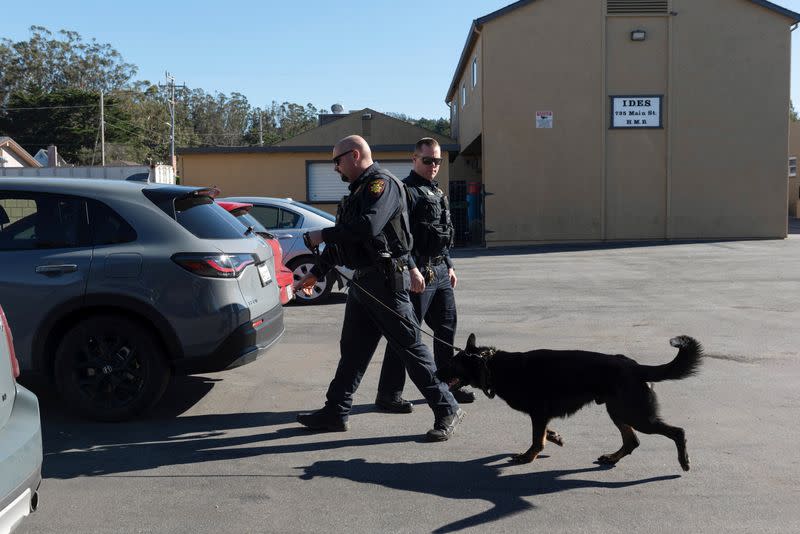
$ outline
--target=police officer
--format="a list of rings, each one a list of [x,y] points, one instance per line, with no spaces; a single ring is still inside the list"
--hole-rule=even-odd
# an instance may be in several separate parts
[[[372,161],[370,148],[364,139],[354,135],[340,140],[333,149],[333,162],[343,181],[348,181],[350,194],[343,199],[335,226],[309,233],[310,245],[327,244],[318,266],[294,284],[296,290],[309,290],[333,265],[342,264],[355,270],[348,294],[340,343],[341,355],[335,375],[329,386],[325,406],[316,412],[298,414],[298,422],[312,430],[325,431],[346,431],[354,395],[381,337],[385,336],[388,343],[404,364],[411,379],[421,392],[435,414],[434,426],[425,436],[432,441],[448,440],[464,415],[447,387],[436,378],[434,361],[430,351],[420,338],[419,327],[407,290],[410,284],[408,265],[411,242],[404,187],[401,181]]]
[[[434,332],[434,354],[437,367],[443,366],[452,357],[457,318],[454,290],[457,284],[457,279],[449,253],[454,234],[447,198],[434,179],[438,173],[442,161],[440,145],[434,138],[423,138],[416,143],[412,161],[412,171],[404,181],[410,194],[409,210],[413,239],[413,248],[410,265],[411,285],[411,300],[420,324],[424,320]],[[387,346],[378,387],[377,405],[385,410],[398,413],[408,413],[412,411],[412,404],[401,397],[405,379],[405,371],[402,360],[391,346]],[[475,397],[472,391],[458,388],[451,391],[459,403],[472,403]]]

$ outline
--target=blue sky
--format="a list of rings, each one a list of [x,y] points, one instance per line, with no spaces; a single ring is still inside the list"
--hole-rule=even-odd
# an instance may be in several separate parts
[[[35,3],[6,2],[0,15],[0,36],[16,41],[28,39],[30,25],[41,25],[55,32],[61,28],[79,32],[86,41],[92,37],[117,49],[127,61],[140,67],[137,78],[164,83],[164,71],[170,71],[178,82],[213,93],[243,93],[253,106],[265,106],[274,100],[313,105],[325,109],[338,102],[347,110],[364,108],[403,113],[413,117],[436,118],[449,115],[444,99],[472,20],[510,4],[513,0],[435,0],[428,2],[389,0],[297,0],[293,2],[266,0],[255,2],[240,0],[219,1],[141,0],[134,2],[40,0]],[[800,109],[800,29],[792,37],[792,99]],[[800,0],[777,0],[777,4],[800,13]]]

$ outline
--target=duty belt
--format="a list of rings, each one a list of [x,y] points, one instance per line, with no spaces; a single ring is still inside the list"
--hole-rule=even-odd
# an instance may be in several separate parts
[[[355,279],[360,279],[365,277],[373,273],[378,272],[382,272],[381,266],[377,265],[370,265],[372,266],[361,267],[357,268],[354,272],[353,277]]]
[[[445,256],[442,255],[430,258],[430,265],[434,266],[445,262]]]

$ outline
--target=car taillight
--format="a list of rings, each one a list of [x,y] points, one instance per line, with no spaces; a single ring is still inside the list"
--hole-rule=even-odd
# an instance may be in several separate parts
[[[237,278],[247,266],[255,263],[255,259],[253,255],[244,253],[240,254],[188,253],[180,253],[172,256],[172,260],[185,269],[199,276],[219,278]]]
[[[15,352],[12,333],[2,308],[0,308],[0,322],[2,322],[3,329],[5,333],[6,338],[9,349],[9,353],[12,371],[14,379],[18,378],[20,374],[20,370],[18,361],[16,357]]]

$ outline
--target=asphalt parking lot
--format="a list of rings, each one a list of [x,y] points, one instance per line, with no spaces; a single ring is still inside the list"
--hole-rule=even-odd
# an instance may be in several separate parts
[[[517,351],[535,348],[576,348],[626,354],[644,363],[664,363],[674,356],[669,337],[688,333],[703,343],[707,354],[698,377],[656,386],[665,420],[686,430],[693,469],[685,474],[678,464],[673,443],[662,436],[640,436],[642,446],[612,469],[592,463],[600,454],[617,450],[621,438],[601,406],[589,406],[571,418],[553,423],[567,442],[562,449],[549,444],[541,458],[528,465],[509,465],[508,456],[530,446],[529,418],[479,393],[453,440],[427,444],[422,438],[434,419],[409,382],[406,396],[417,403],[413,415],[382,414],[372,407],[383,349],[376,354],[358,393],[349,433],[313,434],[295,424],[296,413],[320,407],[338,359],[338,334],[344,308],[343,294],[327,305],[286,308],[287,331],[281,343],[258,362],[229,372],[177,379],[151,417],[130,423],[102,424],[76,420],[40,385],[32,385],[42,402],[45,456],[40,509],[19,528],[21,533],[200,532],[550,532],[800,532],[800,464],[798,460],[800,389],[800,232],[784,240],[580,248],[527,248],[457,252],[459,345],[474,331],[480,343]]]

